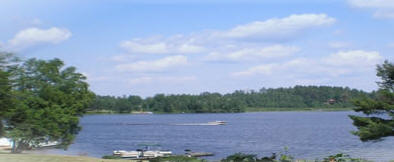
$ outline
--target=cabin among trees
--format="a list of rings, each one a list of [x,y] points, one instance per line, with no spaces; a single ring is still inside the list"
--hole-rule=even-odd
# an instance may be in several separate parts
[[[328,99],[327,102],[324,103],[327,104],[331,105],[335,104],[336,100],[331,98],[332,99]]]

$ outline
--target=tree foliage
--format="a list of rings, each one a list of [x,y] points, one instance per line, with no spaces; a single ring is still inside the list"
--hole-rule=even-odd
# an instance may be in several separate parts
[[[372,99],[370,98],[363,98],[355,101],[354,103],[357,107],[354,111],[363,113],[367,116],[358,116],[352,115],[349,117],[353,120],[353,124],[358,128],[358,131],[352,132],[356,135],[359,136],[362,141],[374,140],[379,139],[383,137],[390,136],[394,136],[394,71],[394,64],[385,60],[384,64],[377,66],[377,76],[381,78],[382,82],[378,82],[380,89],[376,93],[376,97]]]
[[[15,144],[13,151],[23,150],[29,147],[37,146],[44,142],[52,141],[56,141],[65,147],[70,144],[80,129],[78,125],[79,121],[79,117],[83,115],[85,109],[90,103],[95,95],[88,89],[88,85],[85,81],[85,76],[76,72],[76,68],[72,67],[64,67],[64,63],[60,59],[55,59],[47,61],[34,59],[29,59],[20,65],[11,72],[9,78],[12,88],[12,96],[16,101],[14,106],[8,107],[5,111],[4,116],[7,136],[11,138]]]
[[[11,59],[13,58],[12,54],[8,53],[0,53],[0,137],[4,136],[4,131],[3,120],[5,116],[6,111],[12,106],[15,104],[11,95],[11,84],[9,79],[10,75],[10,64],[12,61]]]
[[[210,112],[214,113],[229,112],[244,112],[246,107],[261,108],[261,109],[268,108],[327,108],[354,107],[350,100],[364,96],[370,98],[372,95],[359,90],[339,87],[319,86],[296,86],[289,88],[274,88],[267,89],[263,88],[258,91],[245,91],[239,90],[232,93],[226,94],[204,92],[198,95],[189,95],[185,94],[177,95],[170,95],[158,94],[152,97],[143,98],[136,96],[125,96],[121,97],[105,96],[97,96],[96,99],[90,107],[89,110],[109,110],[121,113],[127,113],[131,111],[147,111],[173,113],[185,112],[186,113],[203,113]]]

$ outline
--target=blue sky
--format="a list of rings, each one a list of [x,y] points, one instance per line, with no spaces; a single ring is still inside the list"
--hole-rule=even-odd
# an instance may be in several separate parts
[[[264,87],[288,87],[298,85],[316,85],[345,86],[370,91],[376,89],[375,65],[387,60],[393,61],[394,39],[394,0],[388,0],[245,0],[191,0],[187,1],[175,0],[108,0],[98,1],[88,0],[84,1],[62,0],[55,1],[43,0],[30,1],[26,0],[2,0],[0,6],[0,49],[13,52],[23,58],[36,57],[42,59],[60,58],[69,66],[73,66],[86,75],[93,91],[102,95],[131,95],[151,96],[157,93],[173,94],[188,93],[197,94],[205,91],[225,93],[240,89],[258,89]]]

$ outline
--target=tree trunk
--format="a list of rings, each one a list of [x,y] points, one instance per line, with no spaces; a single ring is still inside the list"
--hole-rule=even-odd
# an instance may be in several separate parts
[[[12,142],[12,148],[11,153],[18,153],[17,150],[17,143],[15,139],[13,139]]]
[[[0,118],[0,137],[3,137],[4,135],[4,129],[3,125],[2,118]]]
[[[28,145],[22,141],[24,140],[16,141],[18,140],[13,140],[13,143],[11,153],[20,153],[27,148],[26,146]]]

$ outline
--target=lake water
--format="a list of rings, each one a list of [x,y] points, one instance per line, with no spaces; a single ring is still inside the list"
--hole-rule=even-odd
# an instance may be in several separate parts
[[[339,153],[346,153],[356,157],[361,157],[377,161],[383,161],[394,160],[394,137],[389,137],[377,142],[360,142],[358,138],[349,131],[356,130],[348,116],[355,112],[260,112],[254,113],[214,114],[177,114],[143,115],[87,115],[81,119],[80,124],[84,127],[67,151],[57,150],[44,150],[40,152],[74,155],[84,155],[98,157],[111,154],[113,150],[134,150],[140,148],[139,144],[147,143],[154,144],[160,144],[162,149],[168,149],[179,154],[183,154],[185,149],[190,149],[194,151],[213,152],[215,156],[206,158],[217,160],[237,152],[257,154],[261,156],[270,156],[272,152],[281,152],[287,146],[291,155],[297,158],[309,159],[322,158],[328,155]],[[217,120],[227,121],[228,125],[216,126],[180,126],[173,124],[192,123],[202,123]]]

